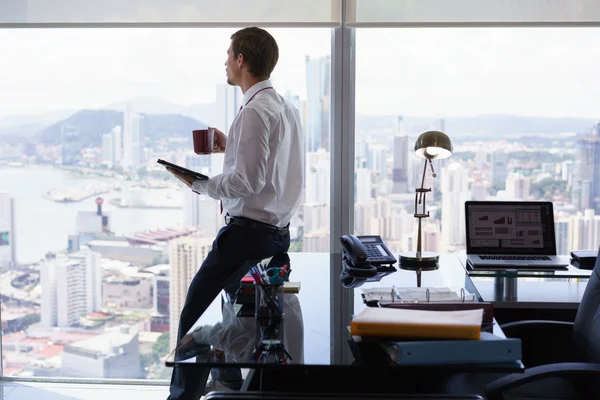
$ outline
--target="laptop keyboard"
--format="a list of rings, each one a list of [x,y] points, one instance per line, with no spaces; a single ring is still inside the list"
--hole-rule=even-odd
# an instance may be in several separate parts
[[[508,255],[478,255],[483,260],[501,260],[534,261],[551,261],[550,257],[546,256],[528,256]]]

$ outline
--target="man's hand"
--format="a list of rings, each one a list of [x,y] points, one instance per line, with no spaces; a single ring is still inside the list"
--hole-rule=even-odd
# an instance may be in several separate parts
[[[191,189],[192,185],[196,179],[194,176],[180,172],[180,171],[173,169],[169,167],[166,167],[166,169],[187,186]]]
[[[227,139],[226,135],[221,131],[218,129],[213,127],[209,127],[209,128],[214,130],[214,148],[213,152],[216,153],[224,153],[225,151]]]

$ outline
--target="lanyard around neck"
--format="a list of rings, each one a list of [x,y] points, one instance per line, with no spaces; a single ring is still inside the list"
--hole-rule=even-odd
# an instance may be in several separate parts
[[[248,101],[244,105],[240,106],[240,110],[246,105],[252,101],[256,95],[262,91],[269,89],[273,89],[273,87],[266,87],[264,88],[259,90],[254,94],[252,95]]]

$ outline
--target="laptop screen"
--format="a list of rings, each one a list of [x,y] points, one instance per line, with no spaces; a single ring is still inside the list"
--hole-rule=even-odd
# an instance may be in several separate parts
[[[539,255],[556,255],[556,249],[553,212],[552,202],[520,202],[498,201],[466,201],[465,206],[467,254],[516,254]]]

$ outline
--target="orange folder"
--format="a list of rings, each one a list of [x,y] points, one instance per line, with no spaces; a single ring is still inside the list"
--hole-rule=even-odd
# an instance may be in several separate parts
[[[375,337],[410,338],[452,339],[480,340],[483,309],[467,310],[437,311],[425,310],[399,309],[368,307],[352,319],[350,326],[350,331],[352,336]]]

